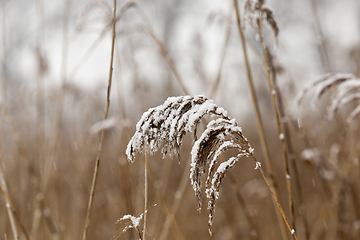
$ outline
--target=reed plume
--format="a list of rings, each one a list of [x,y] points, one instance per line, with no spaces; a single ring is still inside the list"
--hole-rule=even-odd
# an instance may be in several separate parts
[[[320,98],[331,89],[335,89],[330,93],[330,102],[327,108],[327,119],[332,120],[339,109],[343,108],[345,105],[358,99],[360,99],[360,80],[351,74],[345,73],[329,73],[320,76],[309,84],[300,91],[296,98],[296,102],[298,106],[301,104],[304,99],[308,94],[313,93],[311,97],[312,102],[314,107],[316,102],[319,102]],[[346,120],[346,124],[349,125],[352,121],[360,112],[360,107],[356,106],[351,112],[348,116]]]
[[[160,147],[164,157],[166,154],[173,155],[177,155],[180,161],[180,155],[179,151],[183,136],[188,132],[192,132],[195,140],[191,153],[192,157],[190,167],[190,177],[193,188],[198,201],[198,210],[201,210],[202,204],[201,194],[202,184],[202,178],[206,171],[206,166],[208,166],[206,185],[206,195],[209,200],[208,207],[210,212],[209,217],[209,233],[212,234],[213,216],[215,208],[215,203],[218,198],[222,179],[226,174],[229,169],[233,168],[240,158],[244,156],[249,157],[254,151],[247,139],[242,135],[242,130],[237,124],[235,119],[230,119],[226,111],[204,96],[182,96],[178,97],[170,97],[161,105],[155,108],[151,108],[143,114],[136,127],[136,132],[128,144],[126,152],[129,162],[134,161],[135,153],[147,151],[150,154],[154,154]],[[239,151],[238,155],[227,160],[221,163],[215,172],[215,166],[220,155],[230,148],[234,148]],[[198,139],[196,134],[198,125],[205,115],[211,115],[219,118],[213,120],[208,123],[206,128]]]
[[[265,0],[247,0],[245,4],[245,12],[249,21],[254,28],[254,29],[258,29],[261,28],[262,21],[265,20],[271,28],[276,38],[277,38],[279,33],[279,29],[272,10],[265,4]]]

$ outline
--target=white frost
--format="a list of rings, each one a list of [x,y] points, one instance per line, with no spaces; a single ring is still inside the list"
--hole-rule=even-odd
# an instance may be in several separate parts
[[[283,139],[285,138],[283,133],[282,132],[279,136],[280,141],[281,140],[285,140]]]
[[[127,220],[131,221],[131,225],[130,223],[129,228],[134,228],[139,227],[140,221],[142,219],[143,215],[142,213],[139,217],[136,217],[129,214],[128,215],[124,215],[123,217],[118,220],[119,221]]]
[[[258,162],[257,160],[256,165],[254,169],[256,170],[261,168],[261,162]]]

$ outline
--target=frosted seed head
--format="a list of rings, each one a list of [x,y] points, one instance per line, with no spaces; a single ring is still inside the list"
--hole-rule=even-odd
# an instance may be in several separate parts
[[[202,180],[208,165],[208,169],[205,192],[208,199],[209,219],[209,232],[211,233],[216,200],[219,198],[221,183],[228,170],[234,167],[241,157],[249,157],[254,151],[250,144],[243,134],[241,127],[238,126],[235,119],[230,119],[227,112],[222,108],[218,107],[213,101],[208,99],[202,95],[193,97],[189,96],[171,97],[166,100],[162,105],[152,108],[143,114],[136,126],[136,132],[128,144],[126,151],[127,159],[132,162],[134,160],[136,152],[154,154],[160,148],[164,156],[174,154],[179,155],[179,149],[184,135],[188,132],[193,132],[195,141],[191,151],[190,176],[191,182],[195,195],[198,199],[198,210],[200,210],[202,205],[202,200],[201,196],[202,188]],[[218,117],[208,123],[203,133],[197,138],[196,133],[198,125],[205,115]],[[219,156],[230,148],[234,148],[238,151],[238,155],[227,160],[219,164],[217,162]],[[125,229],[136,227],[142,216],[136,218],[130,215],[126,215],[119,220],[127,220],[132,223]],[[261,167],[261,163],[257,163],[257,168]],[[177,195],[174,197],[181,197]]]

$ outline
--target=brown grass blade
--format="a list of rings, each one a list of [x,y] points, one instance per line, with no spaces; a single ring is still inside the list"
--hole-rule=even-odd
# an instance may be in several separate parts
[[[90,195],[85,223],[84,231],[83,236],[83,240],[86,240],[88,236],[89,227],[94,197],[95,197],[95,192],[97,180],[101,154],[102,150],[103,142],[105,134],[105,130],[103,128],[101,131],[101,135],[96,159],[91,189]],[[114,0],[113,15],[113,16],[112,38],[110,64],[109,75],[109,76],[107,92],[107,96],[104,115],[103,121],[107,120],[110,104],[110,96],[112,83],[113,67],[114,52],[115,44],[115,38],[116,34],[115,30],[116,24],[116,0]]]

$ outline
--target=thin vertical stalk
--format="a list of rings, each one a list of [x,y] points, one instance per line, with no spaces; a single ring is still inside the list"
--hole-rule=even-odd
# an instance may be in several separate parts
[[[24,166],[27,170],[30,176],[30,178],[36,180],[34,181],[30,181],[33,183],[38,181],[38,178],[32,165],[29,157],[25,150],[25,149],[20,139],[20,136],[15,125],[14,125],[8,109],[7,109],[5,105],[0,104],[0,109],[5,118],[10,130],[12,137],[14,143],[20,156],[21,156],[22,162]],[[38,216],[34,216],[38,213],[39,213],[41,217],[41,212],[40,205],[37,206],[34,214],[33,225],[38,223],[34,221],[35,217],[38,218]],[[51,216],[52,215],[46,215],[47,220],[46,223],[51,223],[53,226],[53,222]],[[49,229],[51,229],[52,228],[48,225]],[[45,207],[44,203],[42,206]],[[34,239],[33,237],[30,238]],[[33,232],[32,230],[31,233]]]
[[[262,150],[268,175],[270,179],[271,186],[272,186],[277,199],[280,197],[278,185],[275,179],[269,153],[268,146],[266,141],[264,128],[263,123],[261,117],[259,106],[256,96],[255,88],[252,76],[251,68],[249,62],[246,47],[246,43],[244,34],[242,29],[241,22],[240,12],[238,6],[237,0],[233,0],[236,13],[238,30],[240,35],[246,68],[248,82],[250,90],[250,94],[254,111],[258,134]],[[281,220],[281,216],[277,213],[277,217],[280,224],[280,228],[284,239],[288,239],[285,232],[285,223]]]
[[[261,175],[265,182],[267,186],[270,191],[274,201],[275,202],[277,207],[286,226],[290,233],[293,237],[296,240],[297,240],[297,237],[295,229],[292,228],[289,223],[287,219],[281,204],[276,196],[276,195],[271,186],[262,169],[260,162],[259,163],[253,154],[254,153],[250,153],[250,154],[252,158],[255,162],[256,164],[256,168],[254,169],[258,169],[260,171]],[[245,142],[243,139],[242,141],[245,143]]]
[[[176,235],[176,237],[180,236],[181,238],[179,239],[183,239],[183,237],[181,233],[177,228],[176,220],[175,219],[175,215],[179,209],[181,203],[186,191],[188,183],[191,180],[188,176],[188,171],[189,173],[190,169],[191,158],[188,158],[187,162],[186,162],[184,171],[180,181],[180,183],[176,191],[176,194],[180,197],[176,197],[173,202],[171,207],[171,211],[169,211],[168,218],[164,221],[162,229],[160,235],[159,240],[163,240],[167,239],[169,232],[169,227],[173,226],[174,224],[174,232]]]
[[[145,151],[145,160],[144,167],[145,165],[144,179],[145,183],[144,181],[144,215],[143,232],[143,240],[146,240],[146,233],[147,217],[148,195],[148,159],[146,149]]]
[[[225,37],[224,44],[221,51],[220,63],[218,69],[215,81],[214,82],[211,87],[209,97],[211,99],[213,98],[215,94],[221,79],[222,70],[225,57],[230,37],[231,31],[231,15],[229,12],[229,14],[227,17],[226,22]]]
[[[51,175],[52,169],[53,164],[55,159],[57,149],[57,145],[60,133],[61,127],[61,123],[65,93],[66,76],[67,68],[67,60],[69,45],[68,37],[69,33],[69,22],[70,0],[65,0],[64,9],[64,17],[62,43],[61,73],[61,85],[58,96],[54,123],[53,123],[51,135],[49,142],[49,147],[46,153],[45,158],[44,175],[43,175],[40,187],[40,192],[38,193],[36,210],[34,212],[33,221],[33,225],[31,235],[33,239],[37,239],[37,235],[39,230],[41,220],[41,216],[45,217],[48,215],[43,214],[44,210],[44,197],[46,193]]]
[[[1,14],[2,18],[1,20],[2,24],[1,28],[2,32],[1,37],[2,43],[1,50],[2,48],[2,53],[1,72],[1,76],[2,80],[1,82],[2,94],[2,98],[0,99],[5,105],[7,102],[7,90],[8,86],[7,73],[8,69],[7,68],[7,53],[6,48],[7,50],[6,35],[6,5],[5,1],[1,1]]]
[[[276,117],[277,124],[278,126],[279,136],[281,143],[283,158],[285,170],[285,175],[288,194],[289,205],[290,213],[290,217],[292,224],[292,225],[295,230],[295,219],[294,212],[293,199],[291,185],[291,178],[288,161],[287,149],[285,137],[283,130],[279,112],[277,103],[276,98],[276,92],[274,88],[271,76],[268,57],[262,33],[262,24],[259,20],[258,25],[258,34],[259,34],[265,60],[267,75],[269,85],[271,94],[272,101]]]
[[[6,203],[7,210],[9,217],[10,223],[14,237],[15,240],[19,240],[19,236],[16,225],[14,215],[10,206],[9,202]],[[7,188],[6,184],[1,167],[0,168],[0,186],[3,190],[3,191],[7,196],[8,194]],[[6,200],[6,197],[5,198]]]
[[[181,88],[185,94],[189,95],[189,91],[185,85],[184,81],[179,72],[174,62],[166,48],[158,36],[157,36],[145,14],[140,7],[136,2],[126,2],[120,10],[118,15],[116,19],[116,22],[120,20],[124,13],[129,9],[133,7],[141,19],[145,24],[147,31],[158,46],[162,55],[168,64]],[[87,59],[89,58],[96,48],[97,45],[99,44],[103,37],[110,24],[105,26],[101,33],[100,33],[98,37],[89,48],[85,54],[80,61],[71,72],[70,75],[72,78],[76,74]]]
[[[310,240],[310,233],[309,226],[307,218],[306,210],[303,198],[303,193],[300,181],[300,178],[296,162],[294,150],[290,135],[289,122],[284,109],[284,102],[279,87],[277,83],[277,76],[273,60],[272,61],[272,56],[269,52],[268,54],[269,66],[271,70],[272,76],[273,78],[274,88],[276,92],[276,96],[278,103],[278,108],[280,116],[280,119],[283,119],[284,132],[288,153],[290,163],[293,171],[295,188],[297,195],[298,202],[300,210],[300,214],[302,217],[305,232],[306,240]],[[295,227],[295,223],[294,224]]]
[[[173,73],[178,81],[179,84],[184,93],[188,95],[189,94],[189,90],[188,89],[185,85],[184,81],[179,72],[175,64],[175,63],[168,52],[165,46],[161,41],[158,36],[157,36],[145,14],[142,9],[137,5],[139,4],[134,3],[134,7],[142,20],[146,25],[146,27],[149,33],[158,46],[159,46],[161,53],[167,62]]]
[[[63,107],[65,95],[66,74],[67,70],[67,64],[69,44],[69,38],[68,40],[69,32],[69,22],[70,0],[66,0],[64,7],[64,13],[63,38],[62,40],[63,44],[61,64],[61,86],[57,102],[54,125],[53,125],[50,142],[49,143],[49,147],[48,151],[46,155],[44,175],[41,187],[41,191],[44,195],[47,190],[49,179],[51,175],[51,169],[56,155],[58,139],[60,134],[61,126],[61,118],[63,111]]]
[[[90,195],[85,223],[84,231],[83,236],[83,240],[87,240],[92,209],[96,186],[98,175],[100,160],[102,149],[105,132],[105,129],[102,129],[101,132],[100,142],[99,143],[97,156],[96,158],[94,171],[93,176],[92,185]],[[111,56],[110,61],[109,76],[107,92],[107,96],[106,100],[104,116],[103,120],[106,120],[108,116],[109,109],[110,103],[110,97],[112,81],[113,70],[114,50],[115,46],[116,26],[116,0],[114,0],[113,17],[112,35]]]
[[[311,11],[313,18],[315,31],[317,39],[318,39],[317,44],[322,66],[325,72],[327,72],[331,71],[331,66],[327,51],[326,42],[325,44],[325,39],[320,22],[316,5],[315,0],[308,0],[308,1],[310,5]]]
[[[292,228],[291,227],[287,219],[283,209],[280,203],[271,187],[269,182],[265,176],[265,175],[261,167],[259,169],[263,178],[266,183],[267,187],[268,187],[275,202],[285,223],[289,231],[295,240],[297,240],[297,236],[295,230]],[[252,156],[255,161],[257,162],[254,156]]]
[[[232,185],[232,188],[236,195],[236,197],[245,216],[250,229],[250,231],[249,231],[251,239],[256,240],[260,239],[259,238],[259,235],[254,223],[251,217],[251,215],[247,207],[246,208],[246,204],[238,186],[238,185],[234,176],[230,171],[228,174]]]
[[[340,184],[338,195],[338,200],[336,208],[337,216],[336,238],[337,239],[341,240],[345,240],[347,236],[346,225],[348,225],[347,220],[347,209],[348,203],[347,205],[348,200],[347,193],[347,186],[345,186],[346,183],[342,181]]]
[[[26,240],[30,240],[29,234],[27,232],[22,223],[10,198],[8,194],[5,182],[3,178],[2,171],[0,173],[1,177],[0,181],[0,190],[3,195],[5,199],[7,208],[11,210],[12,215],[18,223],[18,224],[25,236]],[[16,230],[16,226],[14,226],[12,222],[12,226],[13,230],[15,228]],[[14,238],[17,234],[17,233],[15,230],[14,234]],[[10,218],[11,220],[11,215]]]

